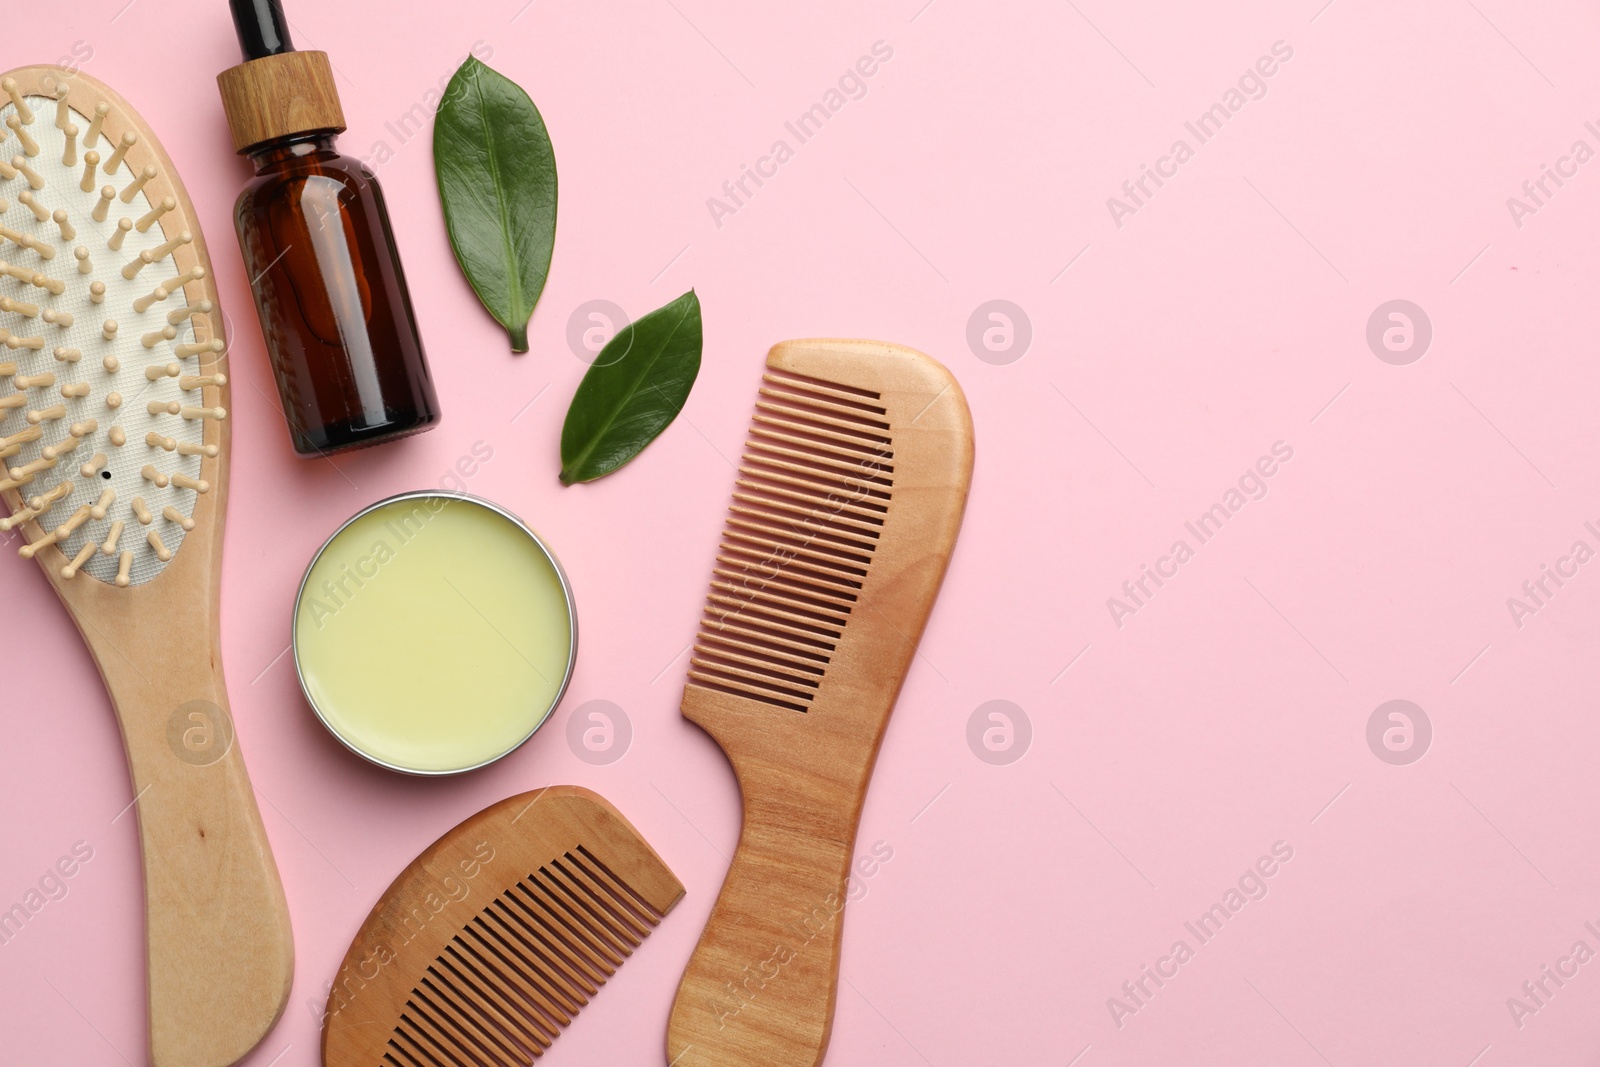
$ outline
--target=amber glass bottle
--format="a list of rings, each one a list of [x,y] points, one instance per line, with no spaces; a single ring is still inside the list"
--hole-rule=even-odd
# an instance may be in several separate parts
[[[293,51],[277,0],[231,0],[246,62],[222,73],[219,82],[236,149],[251,159],[257,172],[239,197],[234,220],[295,451],[311,458],[428,430],[439,421],[439,411],[381,190],[370,168],[335,151],[334,139],[345,126],[325,53]]]

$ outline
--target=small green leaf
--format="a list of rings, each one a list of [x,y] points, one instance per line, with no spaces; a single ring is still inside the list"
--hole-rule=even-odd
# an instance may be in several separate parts
[[[698,375],[703,345],[701,307],[693,290],[626,326],[606,344],[582,380],[568,409],[561,436],[562,483],[587,482],[609,474],[627,463],[660,434],[680,412]]]
[[[457,259],[475,292],[494,318],[509,331],[513,352],[527,352],[527,324],[546,282],[553,250],[557,205],[557,178],[553,149],[539,111],[523,89],[470,55],[451,79],[437,113],[434,134],[435,168],[449,236]]]

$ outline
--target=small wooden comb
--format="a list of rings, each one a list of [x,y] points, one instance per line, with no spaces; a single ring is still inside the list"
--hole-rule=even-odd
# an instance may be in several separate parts
[[[973,463],[972,424],[962,391],[944,367],[918,351],[876,341],[810,340],[786,342],[771,349],[689,670],[681,712],[712,735],[732,762],[743,796],[745,822],[729,873],[679,988],[668,1029],[667,1060],[678,1067],[815,1067],[830,1039],[851,853],[871,772],[890,715],[942,581],[962,520]]]
[[[415,859],[385,892],[358,932],[331,988],[322,1042],[324,1067],[477,1067],[526,1067],[545,1052],[578,1012],[683,896],[683,886],[627,820],[605,799],[581,787],[554,786],[505,799],[460,823]]]

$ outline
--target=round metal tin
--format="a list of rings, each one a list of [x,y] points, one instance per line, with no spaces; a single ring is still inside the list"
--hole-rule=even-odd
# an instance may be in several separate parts
[[[572,678],[578,649],[578,627],[575,601],[570,583],[557,557],[545,542],[518,516],[494,502],[468,494],[445,490],[419,490],[399,494],[377,501],[349,517],[327,538],[308,564],[295,598],[291,622],[292,644],[297,679],[307,704],[330,734],[352,753],[378,766],[409,775],[437,777],[468,773],[498,761],[521,747],[550,719],[563,698]],[[333,726],[311,693],[302,668],[298,624],[301,604],[313,571],[325,552],[351,524],[371,512],[403,500],[446,499],[482,507],[503,517],[520,529],[553,567],[564,597],[569,621],[569,654],[562,679],[549,706],[524,736],[504,751],[470,766],[441,770],[421,769],[394,764],[378,758],[354,745]]]

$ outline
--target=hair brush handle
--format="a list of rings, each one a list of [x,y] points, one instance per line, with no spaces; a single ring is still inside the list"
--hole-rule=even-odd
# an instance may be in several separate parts
[[[852,851],[860,812],[859,804],[843,808],[835,802],[840,783],[785,767],[733,757],[746,804],[741,837],[720,894],[681,981],[668,1026],[667,1059],[678,1067],[813,1067],[821,1063],[829,1041],[837,990],[842,930]]]
[[[208,623],[196,614],[172,617],[153,636],[150,629],[85,629],[120,720],[134,793],[144,871],[151,1061],[154,1067],[225,1067],[244,1057],[277,1022],[288,999],[293,974],[293,943],[283,890],[234,733],[221,668]]]

